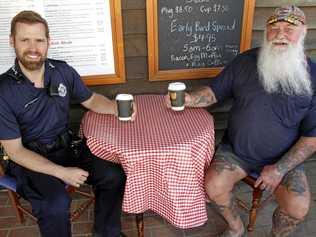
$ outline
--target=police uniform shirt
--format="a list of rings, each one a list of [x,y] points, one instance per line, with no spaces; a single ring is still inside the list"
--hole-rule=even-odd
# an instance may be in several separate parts
[[[81,79],[79,74],[70,66],[66,62],[48,59],[45,61],[44,88],[36,88],[32,82],[24,76],[17,61],[14,66],[5,73],[0,76],[0,140],[13,139],[21,137],[24,144],[34,141],[40,142],[44,144],[48,144],[54,141],[58,135],[68,128],[70,100],[79,103],[84,102],[92,96],[92,92],[85,86]]]
[[[233,104],[228,121],[228,126],[223,139],[221,147],[234,153],[241,159],[254,165],[263,165],[270,164],[275,162],[296,143],[300,136],[311,137],[316,137],[316,65],[308,58],[308,64],[314,91],[313,97],[303,96],[289,96],[278,93],[274,93],[270,94],[265,91],[259,80],[257,68],[257,60],[259,49],[252,49],[236,57],[216,78],[211,80],[210,86],[214,92],[219,103],[229,97],[234,99]]]

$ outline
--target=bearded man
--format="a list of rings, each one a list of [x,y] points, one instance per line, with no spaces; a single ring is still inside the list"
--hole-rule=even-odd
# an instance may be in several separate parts
[[[47,58],[47,54],[50,44],[49,30],[47,21],[34,11],[21,11],[11,21],[10,45],[14,48],[16,55],[15,63],[8,71],[0,75],[0,142],[10,157],[7,173],[15,177],[17,181],[17,192],[31,203],[33,213],[37,218],[42,237],[71,237],[71,226],[69,212],[71,200],[65,188],[66,184],[79,187],[86,182],[93,186],[95,197],[95,204],[93,236],[102,237],[117,237],[124,235],[120,233],[121,227],[121,209],[126,178],[122,167],[98,158],[91,153],[84,140],[80,150],[74,151],[71,145],[74,137],[69,130],[69,121],[70,101],[75,102],[97,113],[117,115],[117,105],[115,101],[93,92],[85,85],[76,70],[65,62]]]
[[[236,237],[243,236],[245,229],[240,217],[236,211],[232,192],[234,185],[249,174],[255,172],[258,176],[255,186],[274,193],[278,205],[273,215],[271,236],[287,236],[295,230],[298,224],[303,221],[309,210],[311,195],[302,163],[316,151],[316,97],[315,93],[316,79],[316,65],[304,53],[303,44],[307,29],[305,16],[301,9],[293,5],[277,8],[267,21],[263,47],[252,49],[239,55],[215,78],[211,80],[209,87],[186,94],[186,106],[197,107],[209,106],[230,97],[234,100],[228,123],[228,127],[205,177],[205,186],[209,199],[218,207],[218,211],[227,221],[228,227],[222,235]]]

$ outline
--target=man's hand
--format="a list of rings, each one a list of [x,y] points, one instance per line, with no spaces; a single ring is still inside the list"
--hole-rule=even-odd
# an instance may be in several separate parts
[[[264,167],[260,175],[256,181],[255,183],[255,187],[260,187],[260,189],[265,190],[266,190],[272,193],[275,190],[282,180],[285,174],[280,173],[278,170],[276,165],[268,165]]]
[[[171,102],[169,94],[166,94],[164,97],[167,108],[171,108]]]
[[[190,104],[190,103],[192,100],[191,96],[186,91],[185,93],[185,106],[187,107],[191,107],[189,106]],[[165,97],[165,101],[167,108],[171,108],[171,102],[169,94],[166,94]]]
[[[134,102],[133,100],[132,105],[133,112],[131,116],[131,121],[134,121],[136,118],[137,111],[137,107],[135,101]],[[118,116],[118,105],[116,101],[114,100],[113,99],[114,109],[114,114],[117,118]]]
[[[86,181],[89,174],[85,171],[79,168],[75,167],[63,167],[57,172],[59,173],[55,176],[57,177],[64,181],[65,183],[75,187],[80,187],[80,185],[84,184],[85,180]]]
[[[217,102],[216,98],[214,93],[210,87],[204,87],[197,90],[193,91],[192,91],[189,93],[185,93],[185,107],[206,107],[211,105]],[[171,106],[170,98],[169,95],[166,95],[165,98],[166,104],[169,109]]]
[[[132,104],[133,112],[131,117],[131,121],[134,121],[136,117],[137,111],[137,107],[135,101],[133,101]]]
[[[259,187],[266,190],[273,192],[280,183],[286,173],[287,174],[290,170],[295,169],[295,167],[303,162],[313,154],[316,152],[316,137],[301,137],[291,149],[285,154],[283,156],[276,164],[272,165],[265,166],[255,184],[255,187]]]

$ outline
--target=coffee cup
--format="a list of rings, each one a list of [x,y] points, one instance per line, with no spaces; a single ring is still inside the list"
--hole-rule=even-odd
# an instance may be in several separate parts
[[[118,119],[121,121],[127,121],[131,120],[132,115],[133,111],[133,96],[130,94],[118,94],[115,99],[117,103],[118,113]]]
[[[170,97],[171,107],[172,110],[176,111],[180,111],[184,110],[185,104],[185,91],[186,87],[184,83],[180,82],[173,82],[175,83],[170,83],[168,87],[168,93]]]

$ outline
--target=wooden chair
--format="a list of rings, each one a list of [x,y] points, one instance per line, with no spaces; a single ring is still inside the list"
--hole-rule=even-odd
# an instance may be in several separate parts
[[[21,205],[20,200],[21,197],[16,193],[16,179],[10,176],[6,175],[4,170],[3,163],[9,160],[9,158],[2,147],[0,147],[0,187],[3,187],[8,193],[9,198],[13,208],[15,209],[16,217],[19,223],[24,223],[24,215],[26,215],[35,221],[37,221],[36,217],[34,217],[30,211]],[[65,185],[65,187],[69,193],[76,193],[83,196],[87,198],[84,202],[79,205],[76,209],[72,211],[70,217],[71,221],[73,221],[80,217],[83,213],[94,201],[94,195],[90,192],[83,191],[71,186]]]
[[[253,189],[252,194],[252,199],[251,206],[247,205],[243,200],[237,199],[237,203],[249,213],[247,230],[250,232],[254,230],[255,222],[256,222],[257,214],[258,210],[264,206],[266,202],[270,201],[272,199],[272,195],[271,195],[264,200],[262,200],[262,198],[264,190],[261,190],[258,186],[257,189],[254,185],[258,176],[257,174],[250,174],[242,180],[242,181],[248,185]]]

